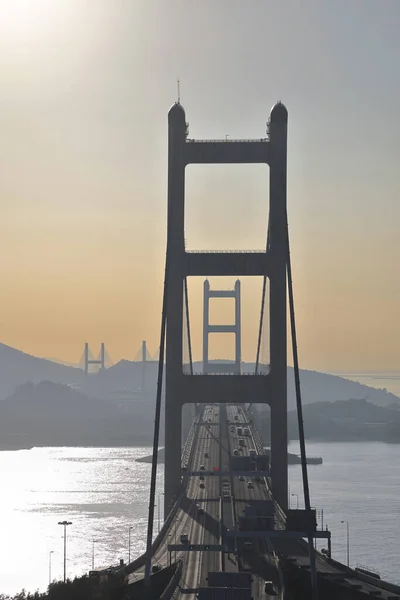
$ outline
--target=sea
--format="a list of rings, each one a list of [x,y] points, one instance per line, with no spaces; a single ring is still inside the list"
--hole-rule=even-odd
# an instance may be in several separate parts
[[[136,462],[137,458],[151,454],[150,448],[92,448],[49,447],[26,450],[0,452],[1,493],[0,498],[1,531],[0,558],[0,594],[13,594],[23,589],[44,591],[50,580],[60,580],[63,576],[64,527],[58,523],[67,520],[67,576],[72,577],[103,567],[140,555],[145,549],[149,492],[150,464]],[[323,465],[310,465],[308,469],[312,505],[317,509],[319,523],[332,532],[332,556],[343,563],[347,563],[347,526],[349,533],[349,560],[351,566],[361,565],[379,571],[382,578],[400,584],[400,445],[376,442],[332,443],[307,442],[307,455],[323,457]],[[377,388],[384,388],[400,396],[400,373],[389,373],[386,378],[379,374],[341,374],[346,377]],[[289,470],[291,508],[304,506],[300,465],[291,465]],[[163,519],[163,469],[161,465],[158,476],[154,530],[156,534]],[[297,444],[290,443],[290,452],[298,452]]]

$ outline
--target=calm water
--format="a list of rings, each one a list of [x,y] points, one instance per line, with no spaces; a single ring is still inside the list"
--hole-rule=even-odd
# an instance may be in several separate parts
[[[132,557],[144,551],[150,465],[133,462],[135,458],[149,453],[149,449],[126,448],[110,449],[70,448],[42,448],[28,451],[1,452],[2,492],[0,500],[3,542],[0,547],[0,591],[11,593],[22,589],[44,589],[48,582],[49,551],[53,549],[52,562],[52,577],[62,578],[62,527],[57,525],[58,521],[67,519],[73,522],[68,531],[68,576],[90,570],[92,559],[92,539],[95,538],[95,566],[104,566],[128,555],[128,527],[132,526]],[[400,583],[399,555],[400,521],[399,483],[400,479],[400,446],[377,443],[308,443],[309,454],[323,456],[325,464],[308,467],[313,505],[324,510],[324,521],[333,532],[333,556],[346,562],[346,531],[341,519],[350,523],[351,564],[361,563],[379,569],[382,575],[394,582]],[[290,492],[298,495],[302,506],[300,466],[290,466]],[[292,506],[296,506],[297,498],[291,496]],[[291,450],[298,450],[292,443]]]
[[[68,556],[67,575],[72,576],[90,570],[92,562],[92,540],[95,539],[95,567],[104,566],[128,558],[128,530],[132,525],[131,551],[133,557],[144,551],[147,514],[150,465],[135,462],[136,458],[151,453],[147,448],[36,448],[13,452],[0,452],[0,468],[2,487],[0,502],[2,544],[0,548],[0,593],[14,593],[24,587],[28,590],[45,589],[48,583],[49,553],[52,549],[52,578],[61,579],[63,572],[63,550],[62,527],[56,523],[65,519],[73,523],[68,529]],[[310,488],[313,506],[324,509],[324,519],[333,533],[333,557],[346,562],[346,527],[341,521],[350,521],[350,561],[353,566],[359,563],[378,569],[385,578],[400,584],[400,488],[400,445],[388,445],[380,443],[308,443],[308,454],[322,456],[325,464],[309,467]],[[350,378],[400,394],[400,374],[392,374],[385,379],[379,374],[342,374]],[[290,466],[290,494],[297,494],[302,507],[301,471],[299,466]],[[159,471],[159,493],[163,485],[163,469]],[[297,496],[291,496],[292,506],[296,506]],[[162,509],[162,497],[158,496],[157,502]],[[290,444],[290,451],[297,451],[296,445]]]

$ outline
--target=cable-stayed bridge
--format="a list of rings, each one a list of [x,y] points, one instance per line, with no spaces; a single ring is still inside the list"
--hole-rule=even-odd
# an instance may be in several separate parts
[[[287,110],[280,102],[272,108],[265,137],[252,140],[190,140],[184,110],[178,101],[168,114],[168,229],[159,359],[155,423],[146,553],[119,571],[129,582],[128,598],[223,600],[241,600],[277,598],[288,600],[356,599],[365,597],[400,598],[400,588],[377,578],[373,571],[351,569],[331,559],[331,537],[329,531],[318,526],[316,511],[312,508],[308,482],[303,424],[286,204]],[[184,220],[185,196],[185,169],[188,164],[261,163],[269,166],[270,177],[265,249],[261,251],[188,252],[185,243]],[[291,331],[304,493],[304,510],[291,510],[288,505],[287,412],[287,317]],[[242,372],[240,351],[240,277],[263,278],[254,372]],[[233,290],[213,290],[206,279],[204,284],[203,371],[195,373],[193,368],[188,277],[207,277],[228,276],[237,280]],[[165,357],[165,522],[158,536],[153,541],[153,529],[162,391]],[[235,360],[231,363],[209,365],[208,335],[224,332],[235,333]],[[209,325],[208,303],[213,294],[217,297],[229,297],[235,300],[235,322],[228,325]],[[271,453],[266,454],[254,419],[247,408],[251,404],[264,404],[269,407],[271,424]],[[195,416],[185,446],[181,445],[182,407],[189,403],[196,405]],[[326,540],[324,552],[317,552],[314,545],[317,538]]]

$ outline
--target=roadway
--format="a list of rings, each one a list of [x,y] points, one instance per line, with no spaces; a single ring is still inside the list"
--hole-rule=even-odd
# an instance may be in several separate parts
[[[254,600],[283,599],[285,593],[281,563],[281,557],[288,559],[300,568],[309,570],[308,547],[304,540],[275,538],[237,539],[236,547],[225,534],[228,529],[240,529],[240,517],[262,500],[262,511],[273,500],[266,477],[236,476],[232,471],[232,458],[237,455],[250,456],[250,450],[257,450],[256,440],[253,435],[251,423],[243,405],[229,405],[206,405],[201,414],[196,417],[196,431],[192,451],[183,461],[182,482],[186,487],[175,516],[164,535],[163,541],[153,556],[153,563],[165,567],[172,561],[182,559],[184,566],[179,590],[175,592],[174,598],[196,599],[198,588],[207,587],[209,572],[223,572],[235,573],[247,571],[252,573],[252,596]],[[381,598],[390,598],[394,595],[383,590],[379,583],[361,581],[357,574],[336,562],[327,560],[322,554],[316,553],[317,572],[322,576],[371,595],[377,595]],[[190,544],[211,544],[232,543],[231,551],[224,553],[220,551],[168,551],[167,544],[180,544],[180,537],[183,533],[188,536]],[[189,472],[221,470],[230,472],[229,476],[190,476]],[[273,581],[277,594],[269,596],[263,591],[267,580]],[[249,435],[238,435],[237,426],[249,427]],[[142,568],[128,578],[130,582],[143,576]]]

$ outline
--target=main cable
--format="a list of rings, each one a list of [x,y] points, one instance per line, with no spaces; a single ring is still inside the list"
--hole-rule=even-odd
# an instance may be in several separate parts
[[[301,460],[305,509],[310,517],[311,511],[309,487],[306,456],[304,428],[301,393],[298,354],[294,304],[293,287],[291,265],[289,233],[287,212],[285,211],[287,246],[287,269],[288,285],[289,305],[291,329],[294,372],[296,400]],[[316,559],[312,533],[310,524],[308,528],[308,539],[310,562],[312,596],[313,600],[318,600],[318,591],[316,567]]]
[[[148,521],[147,532],[146,554],[145,573],[144,584],[148,591],[148,598],[151,598],[150,574],[151,570],[151,551],[153,532],[154,511],[155,505],[156,485],[158,454],[161,409],[164,356],[166,329],[167,311],[168,289],[169,258],[168,245],[167,242],[163,296],[160,341],[160,348],[158,368],[156,403],[154,427],[153,447],[151,477]]]

